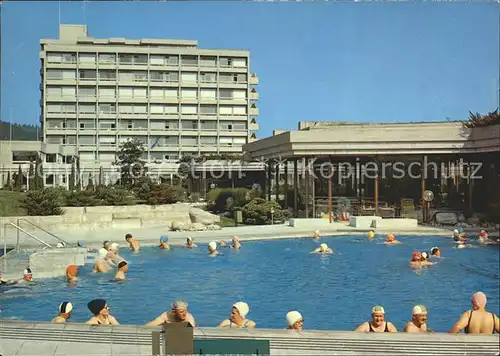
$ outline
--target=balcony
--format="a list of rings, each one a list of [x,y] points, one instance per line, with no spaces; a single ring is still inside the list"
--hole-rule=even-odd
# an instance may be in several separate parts
[[[250,132],[251,131],[258,131],[259,129],[259,124],[255,121],[252,120],[249,124],[248,128]]]
[[[257,106],[253,105],[249,108],[249,115],[252,116],[258,116],[259,114],[259,110]]]
[[[257,77],[256,73],[251,73],[249,79],[249,84],[252,85],[258,85],[259,81],[258,76]]]
[[[257,92],[253,89],[252,90],[249,94],[249,99],[252,100],[259,100],[259,93]]]

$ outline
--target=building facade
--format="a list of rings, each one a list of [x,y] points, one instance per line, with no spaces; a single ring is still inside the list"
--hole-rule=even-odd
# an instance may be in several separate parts
[[[88,36],[86,25],[61,25],[59,39],[42,39],[40,56],[41,62],[41,118],[44,143],[75,147],[82,165],[94,169],[100,166],[111,166],[120,143],[133,139],[142,142],[147,150],[143,158],[151,165],[150,170],[159,173],[168,173],[176,170],[174,163],[184,155],[217,154],[230,154],[241,153],[243,145],[253,140],[258,129],[257,118],[259,113],[256,103],[259,97],[255,87],[258,82],[257,76],[250,72],[250,51],[240,50],[199,49],[196,41],[152,39],[133,40],[121,38],[97,39]]]

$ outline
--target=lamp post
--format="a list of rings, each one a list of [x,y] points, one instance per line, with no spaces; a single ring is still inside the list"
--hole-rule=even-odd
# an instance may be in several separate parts
[[[271,208],[270,212],[271,216],[271,220],[273,226],[274,224],[274,212],[275,214],[274,208]]]

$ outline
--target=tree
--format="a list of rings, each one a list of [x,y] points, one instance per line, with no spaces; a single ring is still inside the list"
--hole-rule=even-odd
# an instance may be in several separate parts
[[[99,181],[98,185],[105,185],[105,181],[104,172],[103,166],[100,166],[99,175]]]
[[[69,178],[69,182],[68,189],[70,192],[75,190],[75,162],[74,160],[72,161],[71,172]]]
[[[44,176],[42,159],[41,159],[40,155],[37,155],[35,166],[35,174],[34,181],[35,185],[34,188],[37,189],[44,189]]]
[[[62,215],[63,211],[60,206],[61,203],[60,198],[56,191],[52,189],[37,190],[29,191],[26,196],[22,204],[27,211],[27,215],[32,216]]]
[[[500,125],[500,114],[499,109],[497,109],[484,115],[478,114],[480,113],[475,113],[469,112],[469,117],[467,121],[462,121],[463,126],[467,128],[481,127],[486,126],[496,125]]]
[[[285,221],[288,217],[287,211],[281,209],[281,206],[275,201],[267,201],[261,198],[254,198],[248,203],[244,206],[242,210],[245,224],[254,225],[261,225],[275,223],[281,223]]]
[[[23,187],[23,174],[22,169],[20,164],[18,167],[18,171],[15,182],[15,189],[21,191]]]
[[[9,170],[8,172],[7,179],[5,184],[4,187],[5,189],[12,190],[13,186],[12,185],[11,174]]]
[[[35,190],[36,188],[36,182],[35,178],[33,162],[30,162],[28,176],[28,190]]]
[[[80,165],[80,161],[79,157],[75,157],[76,163],[76,176],[75,174],[76,182],[75,180],[76,185],[76,189],[77,191],[81,191],[82,186],[81,177]]]
[[[135,180],[145,175],[146,171],[145,162],[141,158],[146,151],[142,142],[135,140],[129,140],[120,144],[119,150],[117,153],[117,161],[114,163],[120,166],[121,180],[121,185],[130,186],[135,182]]]
[[[86,189],[87,190],[92,192],[93,190],[94,192],[94,187],[93,178],[90,174],[89,176],[88,183]]]

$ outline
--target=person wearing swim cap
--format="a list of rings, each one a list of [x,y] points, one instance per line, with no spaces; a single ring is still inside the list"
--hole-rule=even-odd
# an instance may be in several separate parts
[[[103,248],[107,250],[109,250],[112,243],[110,241],[106,240],[103,243]]]
[[[384,244],[389,245],[401,244],[401,242],[395,239],[395,235],[391,233],[391,234],[386,235],[386,242],[385,240]]]
[[[467,334],[494,334],[494,332],[500,333],[500,320],[498,316],[486,310],[487,298],[485,294],[479,291],[473,294],[471,300],[472,309],[465,312],[451,329],[448,333],[458,333],[462,330]]]
[[[354,331],[361,332],[397,332],[397,330],[391,322],[385,321],[385,309],[381,306],[376,306],[372,308],[372,320],[364,323],[357,327]]]
[[[320,235],[320,231],[317,229],[316,229],[313,234],[313,239],[319,239]]]
[[[29,283],[33,282],[32,277],[32,271],[30,268],[26,268],[23,272],[23,277],[22,279],[12,280],[2,280],[0,277],[0,285],[9,286],[13,285]]]
[[[217,250],[217,242],[213,241],[211,241],[208,245],[208,249],[210,256],[215,256],[219,254],[219,252]]]
[[[118,321],[110,313],[110,309],[108,305],[106,300],[102,299],[97,299],[90,301],[87,305],[88,309],[94,316],[86,322],[86,324],[95,325],[119,325]]]
[[[168,236],[161,236],[160,239],[160,244],[159,248],[161,249],[168,250],[170,249],[170,246],[168,244]]]
[[[230,318],[224,320],[220,323],[219,327],[232,328],[255,328],[255,322],[246,318],[249,311],[249,307],[247,303],[241,301],[236,303],[232,306]]]
[[[375,236],[375,232],[373,231],[369,231],[368,234],[368,238],[369,240],[373,240]]]
[[[125,274],[128,270],[128,264],[126,261],[122,261],[118,264],[117,269],[115,276],[115,279],[119,281],[120,280],[125,280],[127,279]]]
[[[187,237],[185,246],[188,248],[192,248],[199,247],[195,244],[194,243],[192,237]]]
[[[417,251],[413,251],[411,260],[409,262],[410,266],[414,268],[419,268],[421,265],[422,258],[421,253]]]
[[[437,247],[432,247],[430,251],[431,257],[440,258],[441,256],[440,249]]]
[[[66,301],[66,302],[61,303],[59,306],[59,314],[53,319],[52,319],[51,323],[66,323],[67,320],[71,317],[73,308],[72,303]]]
[[[68,282],[73,282],[73,283],[78,281],[77,275],[78,273],[78,266],[76,265],[68,265],[66,269],[66,277]]]
[[[188,313],[188,303],[182,300],[178,300],[171,304],[171,310],[162,314],[152,321],[146,324],[146,326],[159,326],[163,324],[168,323],[188,322],[193,328],[196,327],[196,323],[195,319],[192,314]]]
[[[420,264],[423,265],[433,265],[438,263],[436,262],[431,262],[427,259],[429,259],[429,256],[427,252],[423,252],[421,253],[421,257]]]
[[[120,262],[125,260],[120,256],[119,255],[119,245],[116,243],[112,243],[106,256],[105,259],[107,262],[115,266],[117,266]]]
[[[139,252],[140,248],[140,243],[134,238],[133,238],[131,234],[126,234],[125,239],[129,244],[129,247],[132,252]]]
[[[421,305],[415,305],[412,311],[412,320],[406,323],[404,330],[404,332],[411,333],[417,333],[428,332],[427,323],[427,310],[425,306]]]
[[[287,328],[287,329],[292,330],[303,330],[304,328],[304,320],[301,314],[297,311],[291,311],[286,314]]]
[[[328,246],[326,243],[322,243],[319,248],[318,248],[311,252],[311,253],[320,254],[332,254],[333,252],[334,251],[330,248]]]
[[[99,272],[104,273],[108,272],[110,268],[110,264],[108,259],[106,258],[109,252],[108,249],[107,249],[103,247],[99,249],[99,257],[96,261],[93,267],[93,272],[95,273]]]

